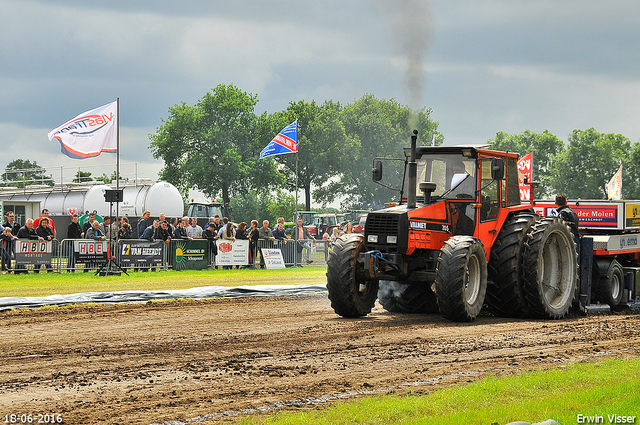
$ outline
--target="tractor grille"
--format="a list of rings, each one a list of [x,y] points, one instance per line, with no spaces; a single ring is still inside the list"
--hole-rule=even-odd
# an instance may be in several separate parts
[[[385,252],[397,252],[398,247],[398,243],[392,244],[387,243],[387,236],[398,236],[399,232],[399,214],[376,214],[370,213],[367,218],[365,228],[365,244],[368,249],[376,249]],[[378,242],[374,243],[368,242],[368,235],[378,235]]]

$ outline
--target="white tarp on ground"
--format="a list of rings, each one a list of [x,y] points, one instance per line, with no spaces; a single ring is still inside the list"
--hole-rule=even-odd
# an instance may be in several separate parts
[[[318,285],[264,285],[231,287],[215,286],[198,287],[179,290],[157,291],[142,291],[94,292],[60,295],[53,295],[45,297],[0,297],[0,311],[18,308],[35,308],[50,305],[60,306],[72,304],[81,304],[92,303],[109,304],[133,302],[144,302],[152,300],[164,300],[182,298],[204,299],[215,298],[231,298],[265,296],[290,296],[326,292],[326,284]]]

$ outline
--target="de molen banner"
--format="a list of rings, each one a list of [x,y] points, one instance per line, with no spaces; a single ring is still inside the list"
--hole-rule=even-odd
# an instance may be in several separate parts
[[[569,202],[569,207],[575,211],[579,221],[579,227],[584,228],[611,229],[622,229],[623,225],[622,220],[623,216],[622,203],[603,203],[598,203],[580,202],[579,205]],[[554,201],[537,201],[534,209],[537,214],[548,217],[557,215],[556,209]]]
[[[184,240],[180,239],[175,239],[171,241],[171,248],[172,266],[174,270],[200,270],[208,268],[209,262],[209,251],[208,247],[209,241],[205,239]]]
[[[16,244],[16,264],[34,264],[38,265],[43,264],[51,264],[52,250],[52,241],[43,241],[19,239]]]
[[[216,265],[219,266],[245,265],[249,264],[249,240],[238,240],[234,241],[226,240],[217,240],[217,245],[218,253],[216,256]]]
[[[73,254],[75,263],[105,263],[107,260],[107,241],[83,240],[73,240]]]
[[[139,266],[143,265],[155,267],[162,266],[162,258],[164,241],[159,241],[155,242],[145,241],[128,240],[126,241],[120,241],[120,247],[119,251],[120,255],[120,265],[124,267]]]

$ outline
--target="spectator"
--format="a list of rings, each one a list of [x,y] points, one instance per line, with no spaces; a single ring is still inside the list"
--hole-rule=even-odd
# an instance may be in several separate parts
[[[92,226],[85,234],[85,239],[89,239],[98,241],[102,241],[106,240],[106,238],[104,234],[100,229],[100,223],[97,221],[93,221]]]
[[[209,225],[205,229],[203,232],[203,238],[209,240],[209,247],[211,258],[211,263],[214,263],[215,256],[217,253],[216,241],[217,237],[217,231],[215,227],[215,218],[211,217],[209,221]],[[215,265],[214,268],[215,270]]]
[[[192,238],[187,235],[187,229],[186,229],[189,224],[189,218],[185,216],[182,219],[179,223],[177,227],[174,229],[173,236],[176,239],[185,239],[192,240]]]
[[[91,228],[95,219],[96,215],[95,211],[91,213],[89,213],[89,219],[87,222],[86,221],[82,227],[82,233],[86,236],[87,231]]]
[[[41,220],[46,217],[47,218],[49,223],[49,227],[51,228],[53,236],[53,240],[57,238],[57,234],[53,220],[49,217],[50,213],[48,209],[42,209],[42,213],[41,217],[35,219],[33,224],[34,228],[38,229]]]
[[[272,232],[273,237],[277,240],[282,240],[286,239],[286,235],[284,229],[283,223],[278,223],[276,227]]]
[[[83,238],[84,234],[81,227],[78,222],[78,217],[77,213],[72,215],[72,220],[68,227],[67,238],[70,239],[79,239]]]
[[[259,239],[262,240],[267,240],[274,241],[275,239],[272,231],[269,227],[269,223],[268,219],[263,221],[263,225],[264,226],[259,229]],[[262,254],[260,257],[260,268],[264,268],[265,267],[264,258]],[[263,242],[263,247],[266,247],[266,243]]]
[[[123,222],[121,227],[118,233],[118,238],[121,239],[131,239],[132,235],[131,228],[130,224],[127,222]]]
[[[14,251],[15,241],[18,239],[17,234],[20,229],[19,223],[15,222],[15,215],[13,211],[8,211],[6,215],[6,220],[2,225],[5,229],[5,234],[2,238],[2,244],[5,252],[2,258],[2,270],[10,271],[12,261],[11,256]]]
[[[145,210],[143,213],[142,217],[138,220],[137,227],[137,234],[138,238],[143,239],[144,239],[143,236],[145,231],[148,226],[147,221],[150,217],[151,214],[149,210]]]
[[[191,221],[191,225],[187,227],[187,236],[191,237],[193,239],[198,239],[202,238],[202,234],[203,230],[197,223],[197,218],[192,216]]]
[[[339,232],[337,227],[334,227],[332,231],[332,235],[330,237],[330,242],[333,243],[340,237]]]
[[[25,225],[20,228],[17,235],[18,239],[27,239],[43,241],[45,239],[37,235],[35,230],[33,227],[33,219],[26,219]]]
[[[145,229],[141,238],[142,239],[153,242],[155,240],[156,228],[157,230],[159,226],[159,222],[156,218],[156,220],[154,220],[152,226],[149,226]]]
[[[169,221],[168,229],[171,233],[173,235],[177,226],[177,219],[176,217],[172,217]]]
[[[36,234],[44,239],[42,240],[49,242],[55,240],[54,235],[52,230],[49,225],[49,219],[43,215],[40,220],[37,228],[36,229]],[[47,272],[53,272],[52,268],[51,263],[46,263],[45,266]],[[40,265],[36,265],[34,271],[39,274]]]
[[[276,224],[272,230],[273,231],[277,230],[278,224],[282,224],[284,228],[284,225],[285,221],[284,217],[278,217],[277,220]]]
[[[6,243],[11,239],[6,239],[11,237],[11,231],[12,231],[10,227],[4,227],[0,224],[0,238],[2,242],[0,246],[0,252],[2,267],[2,271],[8,271],[7,264],[11,262],[10,255],[7,251],[7,248],[10,243]],[[10,259],[7,261],[7,257]]]
[[[167,244],[171,243],[171,234],[168,229],[168,222],[165,220],[160,223],[160,226],[156,229],[156,233],[155,234],[154,239],[163,241]]]
[[[296,240],[296,263],[300,265],[302,258],[302,252],[306,247],[306,261],[309,265],[312,261],[310,258],[310,250],[311,246],[310,241],[312,237],[308,229],[303,226],[303,222],[302,218],[297,218],[297,224],[293,231],[293,239]]]
[[[227,222],[223,227],[221,230],[223,234],[223,238],[226,240],[236,241],[236,232],[234,228],[233,223]],[[222,219],[224,220],[226,217]]]
[[[250,267],[253,268],[255,267],[255,260],[257,252],[257,248],[259,236],[258,221],[253,219],[251,222],[251,227],[249,232],[250,248]]]
[[[236,239],[247,240],[248,240],[247,226],[247,222],[242,222],[240,223],[239,223],[236,229],[235,235]]]
[[[345,234],[349,234],[353,233],[353,223],[351,222],[347,222],[346,226],[345,226],[344,230],[341,234],[341,235]]]
[[[17,235],[18,239],[26,239],[44,241],[44,239],[36,234],[36,232],[33,226],[33,219],[28,218],[25,222],[25,225],[20,228]],[[20,271],[16,270],[15,273],[27,273],[24,265],[16,266],[17,269],[24,269]]]

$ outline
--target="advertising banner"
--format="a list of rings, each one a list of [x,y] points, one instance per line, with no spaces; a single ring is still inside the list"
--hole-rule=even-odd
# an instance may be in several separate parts
[[[150,242],[151,241],[126,240],[121,240],[119,245],[120,261],[120,266],[125,267],[140,266],[140,265],[156,267],[162,266],[163,251],[164,241]]]
[[[176,239],[171,241],[171,254],[172,266],[174,270],[200,270],[208,268],[209,264],[209,252],[208,245],[209,241],[205,239],[200,239],[188,240]]]
[[[73,240],[73,254],[75,263],[105,263],[107,260],[107,241],[83,240]]]
[[[249,240],[238,240],[234,241],[226,240],[217,240],[218,253],[216,256],[216,266],[249,265]]]
[[[16,264],[23,264],[21,265],[32,264],[38,265],[45,264],[51,264],[52,252],[52,241],[41,241],[35,240],[19,239],[16,244]]]
[[[588,228],[602,228],[613,229],[622,228],[622,204],[614,203],[590,204],[581,202],[578,206],[569,202],[569,207],[575,212],[579,220],[579,227]],[[548,217],[557,215],[554,201],[537,201],[534,209],[537,214]]]
[[[640,227],[640,204],[636,203],[626,203],[625,228],[635,228]]]
[[[517,161],[520,192],[521,200],[528,202],[531,200],[530,185],[524,183],[525,177],[529,182],[533,180],[532,164],[533,158],[532,160],[533,153],[529,153]]]
[[[261,251],[261,255],[263,256],[266,268],[269,269],[274,269],[285,268],[285,263],[280,249],[274,249],[263,248]]]

